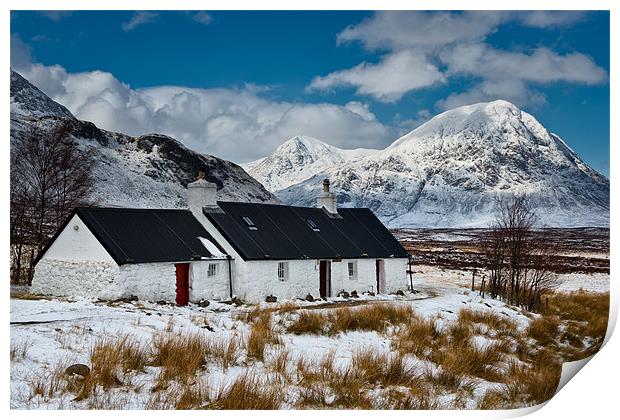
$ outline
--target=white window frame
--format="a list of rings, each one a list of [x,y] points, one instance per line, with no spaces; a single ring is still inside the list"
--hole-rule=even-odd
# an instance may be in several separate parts
[[[358,274],[358,267],[357,261],[349,261],[347,265],[348,275],[349,281],[353,281],[357,280]]]
[[[277,270],[278,280],[282,282],[284,282],[288,280],[289,268],[289,263],[286,261],[281,261],[283,262],[278,262]]]
[[[213,277],[217,276],[218,268],[219,263],[209,263],[207,273],[207,277]]]

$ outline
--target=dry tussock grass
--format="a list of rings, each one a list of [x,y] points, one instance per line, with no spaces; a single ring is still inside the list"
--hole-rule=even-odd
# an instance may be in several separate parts
[[[244,346],[243,340],[235,335],[234,336],[207,340],[205,348],[206,353],[209,358],[213,359],[225,370],[238,363],[241,357],[241,350]]]
[[[281,344],[280,337],[273,329],[271,319],[272,316],[270,312],[264,312],[256,318],[251,325],[249,336],[247,342],[247,353],[248,357],[263,361],[264,357],[265,349],[268,344]]]
[[[413,310],[410,306],[385,303],[371,304],[358,307],[343,307],[319,313],[316,309],[300,311],[297,318],[287,326],[287,332],[295,334],[324,334],[331,335],[351,331],[384,331],[388,325],[396,325],[407,322],[415,316]]]
[[[154,366],[161,367],[159,379],[158,387],[162,387],[167,382],[171,380],[176,380],[181,382],[185,382],[195,377],[197,371],[206,364],[206,355],[205,350],[207,346],[207,341],[204,335],[198,334],[191,335],[171,334],[158,334],[153,337],[152,342],[153,353],[151,363]]]
[[[223,386],[217,391],[216,395],[211,401],[206,404],[204,408],[211,409],[240,410],[274,410],[279,409],[283,401],[283,395],[280,389],[276,387],[259,380],[255,373],[247,371],[228,385]]]
[[[444,335],[437,326],[437,317],[428,318],[424,318],[418,315],[414,315],[402,328],[398,330],[393,338],[392,343],[394,349],[404,354],[410,353],[423,360],[429,360],[432,353]]]
[[[10,346],[10,360],[13,362],[17,362],[22,360],[26,358],[28,353],[28,350],[31,344],[30,340],[25,339],[20,341],[11,341]]]
[[[498,314],[488,310],[482,310],[460,309],[457,324],[482,324],[486,326],[487,330],[474,329],[476,333],[481,333],[482,335],[503,336],[515,337],[518,336],[518,329],[517,324],[515,321],[504,315]]]

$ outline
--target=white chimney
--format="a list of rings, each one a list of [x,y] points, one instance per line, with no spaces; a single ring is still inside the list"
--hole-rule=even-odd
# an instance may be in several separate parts
[[[330,183],[329,179],[323,179],[323,191],[317,198],[317,208],[325,208],[329,213],[333,214],[337,214],[337,201],[336,194],[330,191]]]
[[[188,184],[187,201],[190,211],[195,214],[202,214],[203,208],[206,207],[217,207],[217,188],[216,184],[209,182],[205,180],[205,170],[199,170],[197,180],[194,182]]]

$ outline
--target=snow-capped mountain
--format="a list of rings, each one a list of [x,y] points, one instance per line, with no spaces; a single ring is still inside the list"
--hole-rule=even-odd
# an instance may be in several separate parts
[[[94,184],[91,199],[99,205],[148,208],[177,208],[185,206],[185,186],[195,179],[198,167],[205,167],[208,180],[218,185],[218,198],[223,200],[279,203],[278,199],[236,164],[216,157],[200,154],[189,149],[173,138],[164,135],[152,134],[135,137],[99,129],[92,123],[78,120],[63,106],[55,102],[17,73],[11,70],[11,139],[17,138],[36,126],[53,127],[67,123],[71,134],[80,146],[93,152],[95,163],[93,171]]]
[[[258,180],[268,189],[272,191],[278,191],[303,181],[318,173],[322,173],[350,161],[372,154],[377,150],[364,149],[346,150],[329,145],[317,139],[307,136],[300,135],[292,138],[281,145],[268,157],[241,165],[249,173]]]
[[[508,102],[501,100],[461,107],[442,113],[396,141],[384,150],[371,152],[350,160],[328,157],[322,163],[314,159],[310,170],[296,167],[294,156],[290,159],[279,149],[274,154],[278,158],[270,161],[270,165],[285,164],[270,167],[270,172],[259,171],[260,165],[249,168],[249,173],[262,182],[268,183],[264,177],[270,177],[269,188],[285,203],[299,205],[313,205],[324,177],[330,178],[332,187],[338,194],[339,205],[346,207],[369,207],[390,227],[485,227],[494,219],[497,197],[525,193],[538,214],[541,224],[549,226],[609,226],[609,180],[585,164],[561,138],[545,129],[534,117]],[[261,162],[267,162],[271,156]]]

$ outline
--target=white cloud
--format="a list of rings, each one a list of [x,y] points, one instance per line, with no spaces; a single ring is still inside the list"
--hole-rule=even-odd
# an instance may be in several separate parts
[[[200,11],[193,15],[192,19],[197,22],[202,24],[207,25],[211,23],[213,19],[211,15],[206,12],[202,11]]]
[[[121,24],[121,28],[126,32],[132,30],[141,25],[153,22],[158,18],[158,13],[146,11],[139,11],[135,12],[130,20]]]
[[[380,11],[359,24],[350,26],[340,33],[337,39],[339,43],[357,41],[362,42],[366,48],[372,49],[383,48],[394,50],[416,47],[435,47],[452,43],[480,39],[492,32],[503,19],[503,14],[499,12],[451,12],[393,11]]]
[[[64,18],[67,17],[72,16],[70,15],[74,12],[71,11],[61,10],[49,10],[45,11],[40,11],[39,13],[43,16],[55,22],[58,22]]]
[[[475,85],[437,102],[438,107],[443,108],[485,100],[506,99],[522,106],[543,103],[546,97],[536,89],[542,84],[560,82],[590,85],[608,82],[608,71],[596,65],[591,57],[577,52],[560,54],[544,46],[522,51],[497,50],[485,42],[486,38],[506,22],[517,22],[522,25],[539,28],[551,28],[571,25],[585,18],[585,12],[563,11],[509,11],[431,12],[411,11],[405,12],[381,11],[355,25],[349,26],[338,35],[338,43],[360,41],[367,49],[385,51],[381,61],[377,64],[362,63],[350,68],[315,77],[308,86],[309,90],[329,91],[341,87],[355,87],[358,95],[369,95],[383,102],[393,102],[412,91],[451,81],[462,76],[470,77]]]
[[[585,17],[585,13],[581,11],[546,11],[541,10],[537,11],[515,12],[515,18],[528,27],[544,28],[569,25],[573,24],[581,20]]]
[[[405,50],[387,55],[377,64],[362,63],[352,68],[334,72],[322,77],[315,77],[307,88],[311,90],[320,90],[324,91],[343,86],[357,87],[357,94],[372,96],[382,102],[392,102],[398,100],[406,93],[419,88],[428,87],[446,80],[438,68],[427,60],[424,54],[409,50]]]
[[[305,134],[344,148],[367,147],[382,147],[393,139],[395,132],[378,121],[366,103],[350,102],[344,106],[326,103],[311,104],[273,100],[263,96],[265,90],[253,85],[237,88],[196,89],[179,86],[162,86],[143,89],[133,89],[107,72],[97,71],[70,73],[60,66],[46,66],[31,62],[27,47],[20,56],[16,48],[14,56],[20,59],[12,63],[13,68],[55,100],[64,105],[78,118],[94,122],[101,128],[133,135],[160,133],[172,136],[192,149],[239,162],[249,161],[269,154],[284,141],[298,134]],[[11,43],[18,44],[17,38]]]

